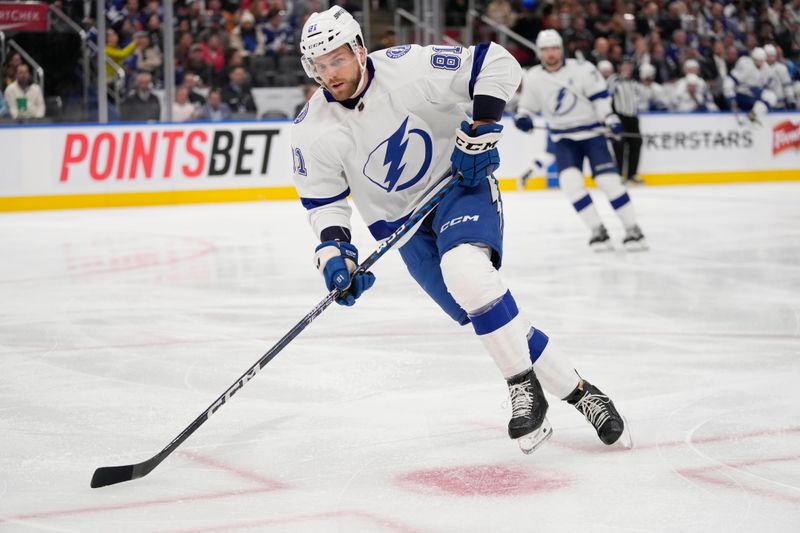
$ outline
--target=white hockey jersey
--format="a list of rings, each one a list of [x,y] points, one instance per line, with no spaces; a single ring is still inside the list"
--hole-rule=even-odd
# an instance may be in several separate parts
[[[758,69],[750,56],[744,56],[739,58],[723,84],[723,92],[726,97],[732,97],[737,93],[757,98],[762,91],[767,88],[769,81],[769,71],[765,69]]]
[[[553,140],[557,141],[563,138],[582,140],[601,135],[605,132],[604,119],[612,113],[610,96],[606,82],[595,66],[589,62],[572,59],[567,59],[564,65],[556,72],[550,74],[541,64],[532,68],[524,75],[518,109],[518,113],[531,115],[540,114],[548,123]]]
[[[795,95],[790,74],[787,65],[776,60],[774,63],[768,66],[772,71],[772,77],[769,84],[769,88],[776,94],[777,100],[777,107],[781,108],[792,107],[796,104]]]
[[[676,82],[673,89],[673,93],[672,102],[670,107],[672,111],[683,112],[708,111],[718,111],[718,108],[714,101],[709,88],[707,82],[701,78],[697,77],[695,94],[691,94],[687,88],[688,82],[686,77],[682,77]]]
[[[334,100],[328,92],[319,88],[295,120],[292,130],[292,144],[295,186],[308,213],[311,226],[318,237],[325,228],[336,226],[350,228],[351,210],[346,198],[349,194],[373,236],[379,240],[387,237],[409,217],[426,191],[450,168],[456,129],[467,116],[460,105],[470,102],[475,95],[485,95],[506,101],[516,92],[521,75],[519,63],[503,48],[493,42],[466,48],[448,46],[399,46],[371,53],[368,57],[369,83],[358,104],[351,109]]]
[[[654,81],[648,84],[642,84],[643,97],[639,109],[640,112],[656,111],[664,111],[668,110],[668,101],[667,92],[661,84]]]

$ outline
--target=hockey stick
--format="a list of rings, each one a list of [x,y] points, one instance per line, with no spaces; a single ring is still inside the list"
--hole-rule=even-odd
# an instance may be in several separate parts
[[[96,468],[91,481],[91,487],[96,488],[141,478],[153,470],[204,423],[283,349],[295,338],[341,294],[342,290],[334,289],[219,397],[199,416],[167,445],[164,449],[145,461],[135,464]],[[461,179],[461,175],[455,175],[436,193],[414,213],[400,227],[378,246],[376,250],[360,264],[353,274],[353,278],[357,275],[365,272],[419,222],[426,217],[457,184]],[[437,183],[452,175],[449,170]]]

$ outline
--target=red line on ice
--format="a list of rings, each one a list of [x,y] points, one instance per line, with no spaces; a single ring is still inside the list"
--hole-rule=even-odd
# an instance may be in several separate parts
[[[763,458],[733,463],[726,463],[683,469],[677,471],[681,476],[737,490],[742,490],[756,495],[797,504],[800,504],[800,495],[793,495],[781,493],[777,491],[749,486],[742,482],[722,477],[720,471],[726,468],[738,469],[747,466],[756,466],[769,463],[795,461],[800,459],[800,455],[792,456]],[[770,483],[773,481],[765,478],[764,483]],[[747,471],[742,471],[741,475],[747,475]]]
[[[281,490],[289,487],[281,482],[225,463],[215,459],[198,454],[194,452],[185,451],[180,454],[191,460],[226,472],[244,480],[255,482],[264,487],[273,490]]]
[[[153,506],[177,503],[183,501],[194,501],[213,500],[269,492],[286,489],[287,485],[279,481],[247,471],[201,455],[193,452],[182,452],[181,455],[195,462],[209,466],[235,476],[239,479],[257,483],[258,487],[247,489],[242,489],[164,498],[135,502],[46,511],[16,515],[4,518],[0,517],[0,523],[16,520],[26,520],[48,518],[135,509]]]
[[[240,530],[274,526],[279,526],[297,523],[340,518],[348,518],[366,521],[373,527],[381,527],[402,533],[418,533],[422,531],[418,528],[401,523],[380,515],[358,510],[349,510],[347,511],[335,511],[285,517],[245,521],[206,527],[176,530],[172,530],[167,533],[208,533]],[[321,529],[328,530],[329,526]]]

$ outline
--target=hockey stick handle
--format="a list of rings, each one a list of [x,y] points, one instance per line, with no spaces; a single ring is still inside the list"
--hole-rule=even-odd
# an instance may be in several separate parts
[[[273,359],[339,296],[343,292],[335,288],[321,301],[220,396],[199,416],[179,434],[161,451],[146,461],[137,464],[97,468],[90,483],[92,489],[143,477],[153,470],[214,414],[237,392]],[[452,175],[450,180],[385,240],[378,247],[372,254],[360,264],[352,276],[365,272],[419,222],[435,209],[444,197],[451,192],[461,179],[460,175],[453,176],[449,170],[439,181]]]

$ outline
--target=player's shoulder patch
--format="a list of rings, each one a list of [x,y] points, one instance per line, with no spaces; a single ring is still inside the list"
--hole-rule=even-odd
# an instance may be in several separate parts
[[[310,102],[306,102],[304,106],[300,112],[294,120],[294,124],[298,124],[303,121],[306,117],[308,113],[310,105]]]
[[[404,56],[411,50],[411,45],[400,45],[402,46],[397,46],[390,48],[386,50],[386,56],[392,59],[397,59]]]

